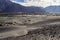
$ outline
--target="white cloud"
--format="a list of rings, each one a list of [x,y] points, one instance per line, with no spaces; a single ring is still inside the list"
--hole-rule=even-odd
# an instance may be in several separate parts
[[[39,6],[43,7],[52,6],[56,5],[56,6],[60,5],[60,0],[25,0],[25,2],[24,3],[13,1],[13,2],[26,6],[36,6],[41,7]]]

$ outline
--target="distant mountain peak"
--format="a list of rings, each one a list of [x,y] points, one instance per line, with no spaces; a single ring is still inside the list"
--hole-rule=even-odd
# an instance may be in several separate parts
[[[60,13],[60,6],[49,6],[44,9],[45,10],[50,13]]]
[[[16,3],[14,3],[9,0],[0,0],[0,13],[3,12],[1,13],[6,12],[17,12],[30,13],[40,13],[38,14],[42,13],[46,13],[45,12],[42,7],[26,7]]]

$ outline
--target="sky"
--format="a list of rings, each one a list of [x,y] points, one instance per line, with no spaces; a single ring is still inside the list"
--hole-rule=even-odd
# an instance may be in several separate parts
[[[48,6],[59,6],[60,4],[60,0],[13,0],[11,1],[19,4],[20,4],[24,6],[35,6],[40,7],[44,7],[44,8]]]

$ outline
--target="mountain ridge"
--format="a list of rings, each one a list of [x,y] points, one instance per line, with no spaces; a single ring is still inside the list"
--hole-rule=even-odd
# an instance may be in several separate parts
[[[60,6],[49,6],[43,9],[50,13],[60,13]]]
[[[1,4],[0,9],[0,13],[11,12],[18,12],[31,13],[45,13],[45,9],[44,11],[41,7],[26,7],[16,3],[14,3],[9,0],[0,0],[0,6]],[[3,4],[3,5],[2,6],[2,4]]]

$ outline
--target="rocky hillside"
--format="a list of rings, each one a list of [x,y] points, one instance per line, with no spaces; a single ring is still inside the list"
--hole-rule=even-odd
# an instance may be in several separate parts
[[[45,13],[45,11],[41,8],[43,7],[26,7],[16,3],[14,3],[9,0],[0,0],[0,13],[9,12],[18,12],[31,13]]]

